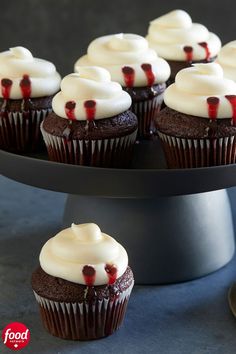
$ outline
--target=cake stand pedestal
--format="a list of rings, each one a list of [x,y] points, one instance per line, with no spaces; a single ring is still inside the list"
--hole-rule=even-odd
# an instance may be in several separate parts
[[[223,266],[232,258],[234,250],[234,237],[230,205],[226,190],[217,191],[186,196],[162,197],[150,199],[128,199],[81,197],[74,195],[70,195],[67,200],[64,218],[64,224],[68,226],[74,221],[81,222],[90,222],[91,220],[101,226],[101,229],[112,235],[123,244],[128,251],[130,263],[134,270],[137,282],[142,284],[176,282],[196,278],[216,270]]]
[[[236,165],[232,165],[193,169],[171,170],[166,169],[158,141],[144,142],[136,146],[132,169],[116,169],[98,168],[78,166],[56,163],[45,160],[45,155],[18,155],[0,150],[0,171],[3,175],[18,181],[41,188],[68,193],[64,216],[64,226],[68,226],[72,223],[94,222],[98,224],[103,231],[115,237],[127,249],[131,266],[135,272],[136,283],[143,284],[155,284],[177,282],[196,278],[217,270],[228,263],[232,258],[234,251],[234,235],[231,210],[226,188],[236,185]]]

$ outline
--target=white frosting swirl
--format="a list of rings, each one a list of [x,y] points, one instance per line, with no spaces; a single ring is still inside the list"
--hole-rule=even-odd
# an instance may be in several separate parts
[[[219,64],[215,63],[208,63],[206,64],[194,64],[192,67],[184,69],[178,72],[174,83],[167,88],[164,93],[164,101],[167,106],[175,110],[183,113],[205,118],[209,117],[207,98],[212,97],[217,97],[219,100],[219,105],[217,113],[217,118],[232,118],[232,107],[229,101],[225,96],[228,95],[236,95],[236,84],[234,81],[223,78],[223,71]]]
[[[219,54],[218,55],[217,61],[221,66],[223,68],[224,74],[225,77],[233,80],[236,81],[236,40],[235,40],[228,43],[224,46],[222,48]]]
[[[186,55],[184,51],[184,46],[191,46],[193,50],[192,55],[193,55],[192,60],[202,60],[206,59],[206,50],[198,43],[207,43],[209,51],[210,57],[213,57],[217,55],[221,47],[221,42],[218,36],[208,31],[206,27],[197,23],[192,23],[192,20],[188,13],[182,10],[174,10],[156,19],[151,22],[148,31],[147,39],[151,48],[155,49],[158,55],[168,60],[186,61]]]
[[[0,84],[5,79],[11,80],[12,82],[8,99],[21,99],[23,96],[20,83],[24,76],[28,75],[31,85],[30,91],[31,89],[30,97],[42,97],[52,95],[58,91],[60,86],[60,75],[56,71],[54,64],[45,60],[33,57],[31,53],[28,49],[18,46],[20,47],[9,48],[11,50],[0,53]],[[3,97],[2,91],[0,89],[0,97]]]
[[[128,265],[128,257],[124,248],[110,236],[101,232],[100,228],[95,224],[91,223],[77,225],[72,224],[71,228],[64,229],[46,242],[41,251],[39,259],[41,267],[47,274],[80,284],[87,284],[83,274],[84,267],[89,266],[95,270],[94,280],[92,281],[93,285],[101,285],[109,283],[109,277],[106,269],[107,265],[114,266],[117,270],[116,279],[123,275]]]
[[[77,72],[80,66],[98,65],[106,69],[110,72],[112,80],[118,82],[123,86],[127,86],[125,80],[122,70],[125,66],[131,67],[134,71],[134,77],[133,86],[137,87],[144,86],[148,86],[148,82],[146,74],[142,68],[142,64],[150,64],[152,73],[154,76],[153,84],[157,84],[166,82],[170,75],[170,69],[168,63],[163,59],[158,57],[154,50],[148,48],[148,42],[141,36],[133,34],[127,34],[119,33],[121,34],[109,35],[98,38],[91,42],[88,48],[87,54],[76,61],[75,66],[75,71]]]
[[[111,117],[127,110],[131,105],[131,99],[128,93],[122,90],[121,85],[115,82],[112,82],[108,71],[100,67],[77,67],[78,73],[69,74],[61,81],[61,91],[54,96],[52,103],[53,111],[59,116],[63,118],[68,118],[66,111],[66,103],[72,101],[75,105],[73,114],[75,119],[80,120],[84,120],[88,119],[87,113],[85,107],[86,101],[93,101],[96,105],[94,119],[101,119]]]

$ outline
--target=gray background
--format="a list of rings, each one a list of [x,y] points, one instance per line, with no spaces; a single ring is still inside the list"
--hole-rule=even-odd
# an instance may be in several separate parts
[[[235,0],[216,1],[210,0],[200,0],[196,1],[184,0],[165,1],[151,0],[45,0],[0,0],[0,51],[5,50],[11,46],[22,45],[30,48],[34,55],[53,61],[63,76],[73,70],[73,65],[77,58],[85,52],[90,41],[96,37],[110,33],[131,32],[146,35],[149,21],[173,9],[181,8],[189,12],[195,22],[199,22],[205,25],[212,31],[218,34],[224,43],[230,40],[236,39],[235,26],[235,14],[236,4]]]
[[[31,329],[32,342],[26,349],[21,351],[22,354],[73,354],[82,353],[141,354],[145,353],[174,354],[231,354],[235,352],[236,342],[236,323],[227,306],[227,292],[230,285],[236,278],[236,258],[225,268],[204,278],[190,282],[166,286],[136,287],[131,298],[124,326],[116,334],[101,341],[79,343],[57,339],[44,332],[39,319],[38,310],[29,285],[31,272],[38,263],[39,251],[45,241],[60,229],[65,196],[62,194],[45,191],[22,185],[0,177],[0,323],[0,329],[12,321],[22,321]],[[34,55],[53,61],[63,75],[71,71],[75,61],[86,49],[89,42],[95,37],[109,33],[122,32],[134,32],[145,35],[150,20],[174,8],[184,8],[189,12],[194,20],[203,23],[211,30],[219,34],[223,43],[236,38],[235,27],[235,14],[236,4],[235,0],[227,1],[200,0],[192,2],[188,0],[183,1],[127,0],[114,1],[80,0],[0,0],[0,51],[12,46],[23,45],[31,49]],[[232,189],[231,196],[234,218],[236,222],[236,189]],[[0,353],[6,354],[11,352],[0,341]]]

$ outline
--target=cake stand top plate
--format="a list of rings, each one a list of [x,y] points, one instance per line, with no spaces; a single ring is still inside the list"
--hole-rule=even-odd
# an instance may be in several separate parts
[[[0,150],[0,173],[5,176],[22,183],[45,189],[72,194],[102,197],[127,198],[148,198],[162,196],[173,196],[200,193],[231,187],[236,185],[236,164],[221,166],[201,168],[181,169],[166,169],[163,154],[157,141],[146,141],[136,145],[132,168],[128,169],[118,169],[91,167],[72,165],[53,162],[47,160],[46,153],[39,154],[23,155],[16,154]]]

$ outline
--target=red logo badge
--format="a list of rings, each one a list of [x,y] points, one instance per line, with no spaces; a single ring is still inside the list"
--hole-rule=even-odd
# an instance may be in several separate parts
[[[9,324],[3,329],[2,336],[3,343],[9,348],[13,350],[19,350],[27,346],[30,340],[30,332],[28,328],[22,323],[18,322],[14,322]]]

